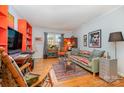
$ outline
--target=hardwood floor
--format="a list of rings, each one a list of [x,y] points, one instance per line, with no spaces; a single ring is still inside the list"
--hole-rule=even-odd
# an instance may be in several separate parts
[[[52,78],[54,88],[55,87],[124,87],[124,78],[120,78],[120,79],[112,83],[108,83],[98,77],[98,75],[95,76],[97,77],[93,77],[93,76],[92,74],[84,75],[86,76],[76,77],[72,79],[60,82],[57,81],[55,74],[53,70],[53,68],[50,73]],[[57,63],[58,61],[58,59],[56,58],[52,58],[48,59],[35,59],[35,63],[33,71],[36,73],[36,72],[39,73],[44,69],[44,71],[46,71],[45,69],[51,65]]]
[[[55,87],[119,87],[124,86],[124,78],[120,78],[120,79],[112,83],[108,83],[98,77],[98,75],[95,76],[97,77],[93,77],[93,75],[91,74],[79,77],[76,77],[72,79],[61,82],[58,82],[57,80],[54,72],[52,68],[51,73],[51,75],[54,86]],[[56,58],[52,58],[48,59],[36,59],[35,61],[35,65],[34,70],[37,71],[40,69],[38,68],[44,68],[46,66],[54,64],[58,62],[58,59]]]

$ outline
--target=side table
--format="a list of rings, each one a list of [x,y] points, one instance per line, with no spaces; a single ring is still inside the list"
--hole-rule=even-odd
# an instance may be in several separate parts
[[[99,77],[108,82],[112,82],[116,80],[117,80],[118,76],[117,71],[117,60],[115,59],[111,59],[113,60],[109,59],[102,58],[100,59],[99,68]]]

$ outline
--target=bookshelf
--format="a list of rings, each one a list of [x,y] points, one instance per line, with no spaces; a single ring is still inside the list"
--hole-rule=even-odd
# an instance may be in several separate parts
[[[24,19],[18,19],[18,31],[22,33],[23,35],[22,46],[22,50],[23,52],[27,51],[31,51],[32,49],[32,26]]]
[[[4,47],[6,52],[8,51],[7,45],[8,47],[8,41],[7,43],[8,39],[7,32],[8,34],[7,30],[8,32],[8,6],[6,5],[0,5],[0,47]]]

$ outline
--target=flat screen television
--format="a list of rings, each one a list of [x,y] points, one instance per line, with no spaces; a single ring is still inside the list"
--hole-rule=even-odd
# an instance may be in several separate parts
[[[11,54],[16,53],[21,51],[22,45],[22,34],[19,32],[13,29],[8,27],[8,53]]]

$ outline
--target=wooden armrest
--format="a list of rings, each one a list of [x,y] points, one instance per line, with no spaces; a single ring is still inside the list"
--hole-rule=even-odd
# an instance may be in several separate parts
[[[30,63],[27,63],[22,66],[20,68],[21,71],[28,67],[29,67]]]
[[[40,76],[41,75],[33,72],[29,72],[31,73],[29,74],[36,75]]]
[[[2,47],[0,47],[0,53],[1,53],[6,50]]]
[[[45,68],[40,75],[38,80],[36,81],[38,82],[36,82],[30,86],[33,87],[34,87],[40,84],[45,78],[49,73],[52,67],[53,66],[49,66]],[[34,71],[34,73],[35,73],[35,72]]]

